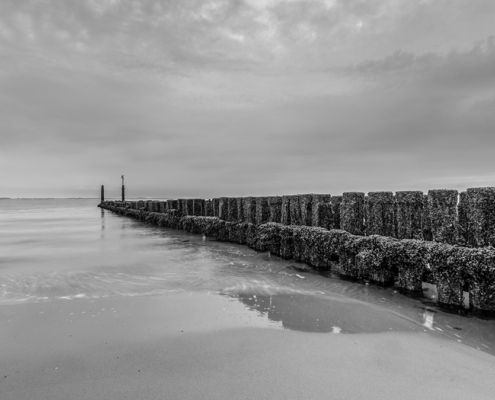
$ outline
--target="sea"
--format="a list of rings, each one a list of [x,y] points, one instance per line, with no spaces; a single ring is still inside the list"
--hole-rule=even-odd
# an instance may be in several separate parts
[[[204,294],[222,297],[241,304],[256,318],[268,320],[275,328],[341,334],[383,332],[406,327],[447,338],[495,355],[495,320],[447,312],[436,307],[434,288],[425,286],[423,295],[413,297],[402,293],[395,287],[385,288],[363,282],[349,282],[330,272],[319,272],[302,263],[281,259],[266,252],[259,252],[242,245],[220,242],[208,237],[168,228],[153,226],[97,208],[99,199],[0,199],[0,309],[21,304],[52,302],[74,302],[107,298]]]

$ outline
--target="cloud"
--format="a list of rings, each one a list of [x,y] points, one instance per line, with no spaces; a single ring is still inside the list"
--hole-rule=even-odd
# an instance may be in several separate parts
[[[323,192],[340,193],[345,190],[428,189],[445,181],[457,188],[490,182],[494,119],[495,45],[492,24],[495,8],[493,1],[465,2],[427,1],[409,2],[377,0],[287,1],[157,1],[3,0],[0,4],[0,94],[2,195],[65,195],[118,179],[123,172],[137,195],[172,196],[203,196]]]

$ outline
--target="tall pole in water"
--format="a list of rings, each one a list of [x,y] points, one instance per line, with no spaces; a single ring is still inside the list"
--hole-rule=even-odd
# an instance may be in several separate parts
[[[121,176],[122,182],[122,202],[126,201],[125,200],[125,192],[124,179],[124,175]]]
[[[105,202],[104,201],[104,185],[101,185],[101,203]]]

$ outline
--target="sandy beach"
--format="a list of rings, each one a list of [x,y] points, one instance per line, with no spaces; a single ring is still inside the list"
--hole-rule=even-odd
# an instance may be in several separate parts
[[[3,323],[0,328],[0,396],[1,400],[50,399],[249,399],[416,399],[424,396],[434,399],[493,399],[494,389],[495,357],[457,342],[424,331],[421,326],[410,327],[410,321],[397,319],[397,329],[388,333],[340,334],[330,333],[312,333],[289,330],[248,308],[239,301],[216,295],[186,295],[56,301],[43,303],[1,306],[0,311]]]

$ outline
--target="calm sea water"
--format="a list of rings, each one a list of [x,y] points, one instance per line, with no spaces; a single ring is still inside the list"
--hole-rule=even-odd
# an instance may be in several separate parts
[[[141,296],[189,293],[207,293],[225,296],[240,302],[259,315],[281,324],[284,328],[316,332],[365,333],[400,329],[423,330],[455,340],[495,355],[495,321],[449,314],[439,310],[430,299],[435,294],[425,290],[425,297],[414,299],[403,295],[393,288],[386,289],[341,280],[336,276],[304,271],[304,264],[285,260],[238,245],[218,242],[208,238],[171,229],[152,226],[99,209],[96,199],[27,199],[23,200],[0,200],[0,307],[32,302],[69,301],[124,296]]]

